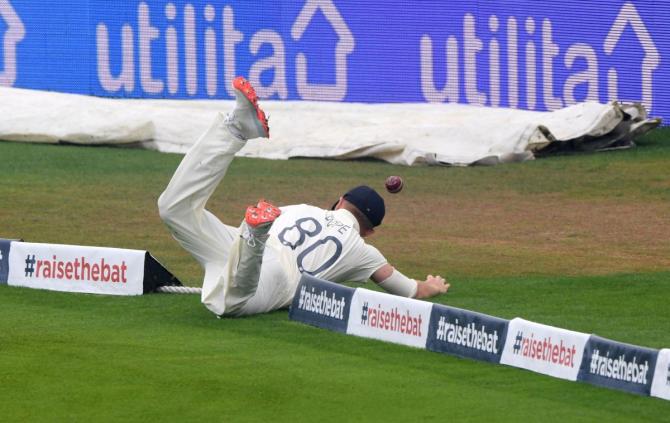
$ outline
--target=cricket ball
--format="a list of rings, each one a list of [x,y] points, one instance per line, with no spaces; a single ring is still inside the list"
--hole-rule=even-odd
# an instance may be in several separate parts
[[[400,192],[402,189],[404,185],[402,178],[399,176],[390,176],[386,179],[385,184],[386,190],[390,193],[394,194]]]

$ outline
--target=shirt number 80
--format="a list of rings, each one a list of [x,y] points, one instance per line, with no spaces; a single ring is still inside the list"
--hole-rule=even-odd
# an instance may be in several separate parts
[[[335,263],[340,256],[343,249],[341,241],[337,238],[333,236],[317,237],[321,233],[323,229],[322,225],[315,219],[311,217],[297,219],[293,226],[286,227],[279,233],[278,238],[282,244],[294,250],[303,245],[307,241],[313,241],[302,250],[298,255],[296,261],[300,272],[315,275],[325,270]],[[335,249],[330,257],[325,260],[318,268],[311,270],[305,269],[304,265],[305,259],[319,247],[327,248],[329,245],[333,245]]]

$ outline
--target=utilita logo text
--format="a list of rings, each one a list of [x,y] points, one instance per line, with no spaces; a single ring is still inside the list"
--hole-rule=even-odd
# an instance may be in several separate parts
[[[125,283],[127,282],[127,266],[125,262],[117,263],[111,263],[103,258],[99,260],[91,260],[84,257],[76,258],[73,260],[59,260],[55,254],[51,260],[46,260],[36,259],[34,254],[26,257],[25,277],[32,277],[44,279],[53,279],[64,280]]]
[[[290,38],[270,28],[261,28],[253,34],[242,32],[237,25],[235,10],[232,5],[223,5],[219,10],[213,3],[202,6],[202,2],[152,2],[142,1],[138,3],[136,22],[123,23],[119,29],[117,24],[98,22],[96,29],[98,76],[101,85],[106,92],[115,93],[121,91],[134,92],[137,75],[143,93],[156,95],[175,94],[184,90],[190,96],[196,96],[202,84],[209,97],[220,95],[220,89],[225,87],[229,96],[235,97],[235,93],[230,83],[238,73],[239,54],[247,52],[262,57],[251,65],[247,75],[261,98],[277,95],[281,99],[288,98],[289,88],[288,69],[295,68],[295,86],[300,97],[305,100],[340,101],[346,96],[349,67],[348,56],[354,52],[355,42],[353,34],[332,0],[306,0],[290,29]],[[334,83],[314,83],[309,74],[310,65],[306,53],[299,50],[299,43],[310,27],[326,23],[339,37],[332,53],[334,58]],[[261,83],[261,73],[270,73],[274,78],[270,85]],[[271,46],[272,55],[259,54],[264,45]],[[164,69],[164,77],[155,75],[160,68]],[[121,43],[112,47],[112,39],[118,39]],[[111,31],[120,32],[120,36],[112,37]],[[120,63],[113,58],[120,55]],[[229,2],[209,2],[221,4]]]
[[[573,368],[575,364],[574,359],[577,351],[574,343],[572,346],[564,344],[562,338],[558,344],[553,342],[551,337],[540,339],[534,339],[534,335],[532,332],[530,337],[524,337],[523,331],[518,331],[513,344],[513,353],[531,359],[561,365],[567,367]]]
[[[609,351],[603,356],[598,349],[594,349],[591,358],[589,371],[592,374],[612,379],[640,384],[647,384],[647,378],[649,367],[648,361],[641,363],[637,363],[637,357],[633,357],[632,361],[628,361],[624,355],[614,358],[609,358]]]
[[[338,299],[334,292],[330,297],[327,291],[321,290],[317,292],[313,286],[309,292],[304,284],[300,290],[300,294],[298,306],[299,309],[340,320],[344,320],[344,313],[346,302],[344,296]]]
[[[381,305],[375,306],[369,306],[369,302],[365,302],[362,309],[361,324],[367,326],[384,330],[421,337],[422,335],[421,331],[422,317],[420,314],[413,316],[408,309],[403,313],[399,312],[397,308],[393,308],[389,310],[383,309]]]

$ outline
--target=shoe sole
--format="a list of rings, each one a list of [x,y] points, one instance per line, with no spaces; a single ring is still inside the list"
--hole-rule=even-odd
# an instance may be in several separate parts
[[[270,135],[268,122],[265,113],[258,104],[258,98],[252,85],[243,76],[238,76],[233,81],[233,86],[235,90],[239,92],[249,101],[256,111],[257,118],[255,122],[258,130],[265,135],[268,139]]]
[[[253,227],[258,227],[275,221],[281,214],[281,210],[268,202],[261,201],[255,206],[249,206],[246,211],[245,216],[245,220],[247,224]]]

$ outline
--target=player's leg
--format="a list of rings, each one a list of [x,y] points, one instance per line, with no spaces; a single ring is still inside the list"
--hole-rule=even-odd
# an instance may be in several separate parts
[[[236,93],[236,105],[234,110],[226,117],[219,113],[211,126],[188,151],[158,202],[160,215],[177,241],[205,267],[210,263],[225,263],[228,259],[230,247],[237,238],[238,228],[226,225],[205,209],[205,204],[226,173],[236,153],[244,146],[247,139],[270,136],[264,112],[258,107],[256,93],[244,78],[238,77],[233,82]]]
[[[228,116],[218,115],[211,126],[190,149],[184,158],[158,202],[160,214],[175,239],[198,260],[205,270],[201,300],[206,307],[216,314],[223,314],[225,309],[226,271],[232,247],[238,239],[239,229],[222,223],[218,218],[205,209],[206,202],[224,177],[236,153],[244,146],[247,139],[270,136],[264,112],[259,108],[254,90],[244,78],[238,77],[233,82],[236,95],[236,107]]]
[[[243,228],[238,245],[237,258],[230,266],[235,266],[225,297],[226,314],[236,315],[244,306],[250,298],[254,296],[258,288],[265,245],[269,237],[269,231],[274,221],[281,213],[280,209],[261,199],[256,206],[251,206],[246,210],[245,221],[242,226]]]
[[[223,115],[219,113],[210,127],[189,150],[176,171],[167,187],[158,200],[159,213],[173,236],[183,248],[193,255],[204,268],[210,262],[226,262],[230,247],[236,236],[237,228],[226,225],[204,208],[205,204],[226,173],[235,153],[244,146],[244,141],[233,136]]]

